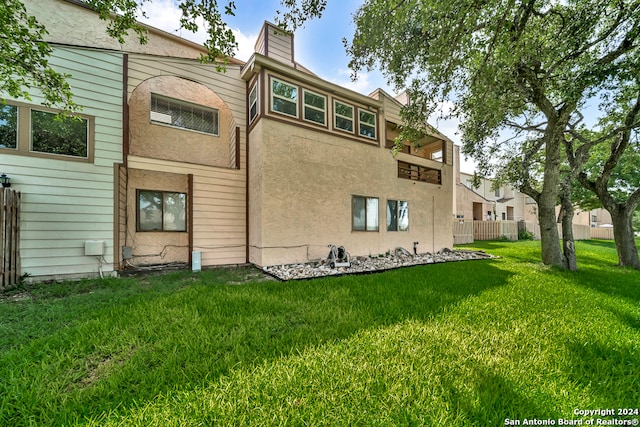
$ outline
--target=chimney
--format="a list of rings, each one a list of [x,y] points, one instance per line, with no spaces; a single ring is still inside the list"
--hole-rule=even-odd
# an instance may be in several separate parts
[[[255,44],[255,52],[273,59],[295,68],[293,33],[283,31],[275,25],[266,21]]]

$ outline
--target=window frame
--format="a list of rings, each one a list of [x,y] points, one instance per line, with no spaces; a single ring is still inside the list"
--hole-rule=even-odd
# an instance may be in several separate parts
[[[206,135],[220,137],[220,113],[219,109],[191,102],[152,92],[150,95],[149,114],[150,122],[155,125],[165,126],[180,130],[199,133]],[[188,107],[192,109],[198,109],[204,112],[210,112],[214,114],[215,122],[213,131],[209,132],[205,130],[189,127],[176,125],[172,123],[168,123],[160,120],[153,120],[152,113],[167,115],[161,112],[153,110],[154,98],[164,100],[179,106]]]
[[[333,125],[334,129],[339,131],[344,132],[351,134],[355,134],[355,116],[356,108],[352,105],[334,98],[333,101]],[[337,104],[340,104],[351,109],[352,115],[351,117],[345,116],[341,114],[338,114]],[[351,130],[339,127],[337,123],[338,119],[339,118],[347,120],[351,122]]]
[[[270,111],[275,113],[280,114],[298,119],[300,118],[300,95],[300,88],[299,86],[273,76],[269,76],[270,78]],[[277,82],[295,89],[296,91],[296,95],[295,100],[274,93],[274,88],[273,86],[275,82]],[[295,104],[295,115],[282,111],[278,110],[274,108],[274,100],[279,99]]]
[[[356,195],[352,195],[352,232],[379,232],[380,226],[380,216],[379,212],[380,208],[379,197],[373,197]],[[355,206],[356,200],[360,199],[364,201],[364,224],[363,229],[357,228],[355,223],[356,215],[356,210]],[[376,220],[375,229],[369,229],[369,210],[368,208],[370,199],[371,201],[376,200]]]
[[[184,233],[188,232],[189,228],[188,219],[188,194],[180,191],[137,189],[136,192],[136,232],[145,233],[151,232]],[[160,217],[162,222],[162,228],[149,230],[142,229],[140,219],[140,214],[141,210],[140,205],[140,196],[142,192],[151,193],[160,193],[162,197]],[[165,200],[165,194],[177,194],[184,195],[185,204],[184,209],[185,218],[184,225],[184,229],[169,230],[165,229],[164,214]]]
[[[248,99],[248,115],[250,125],[258,117],[260,113],[259,98],[259,84],[257,81],[249,92]],[[255,92],[255,101],[253,102],[251,101],[251,97]],[[253,106],[255,106],[255,113],[252,115]]]
[[[387,232],[409,232],[409,208],[408,210],[409,203],[408,201],[388,199],[387,202]],[[405,204],[407,223],[406,227],[402,228],[399,223],[401,223],[399,214],[401,209],[401,204]],[[391,225],[389,215],[390,213],[389,204],[394,202],[395,206],[395,228],[390,228]]]
[[[358,108],[358,136],[361,137],[370,139],[377,140],[377,117],[375,113],[363,108]],[[366,122],[362,121],[362,114],[370,115],[373,119],[373,124]],[[373,129],[373,136],[368,136],[370,135],[363,134],[363,126]]]
[[[327,126],[327,96],[318,93],[303,87],[302,90],[302,108],[303,110],[302,119],[307,122],[325,127]],[[324,103],[324,109],[320,109],[314,105],[306,103],[306,95],[307,93],[312,95],[323,99]],[[318,112],[322,112],[323,116],[323,123],[313,120],[306,118],[306,109],[309,108]]]
[[[67,113],[68,115],[80,118],[86,122],[86,130],[87,134],[86,143],[86,156],[79,156],[68,154],[49,153],[44,151],[37,151],[33,150],[32,121],[32,111],[36,111],[53,114],[61,114],[61,110],[10,100],[5,100],[5,105],[16,107],[17,111],[16,136],[16,148],[4,147],[0,147],[0,154],[8,154],[19,155],[40,158],[87,163],[93,163],[95,154],[95,117],[90,115],[77,113]]]

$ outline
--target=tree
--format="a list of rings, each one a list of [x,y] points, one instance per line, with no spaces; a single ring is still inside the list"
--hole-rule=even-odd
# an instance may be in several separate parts
[[[637,137],[640,126],[640,76],[636,76],[636,85],[625,85],[624,89],[618,92],[607,110],[607,114],[602,121],[602,130],[596,133],[574,128],[565,142],[568,159],[581,184],[595,195],[599,203],[610,213],[614,229],[614,236],[618,255],[619,265],[640,269],[640,260],[634,238],[633,221],[634,213],[640,205],[640,172],[637,167],[640,163],[640,142]],[[583,195],[585,204],[593,201]]]
[[[411,102],[403,111],[403,118],[413,128],[425,128],[423,117],[436,109],[442,100],[456,100],[454,113],[463,119],[462,130],[463,152],[471,155],[488,169],[500,166],[490,161],[510,149],[519,165],[517,185],[538,203],[542,245],[542,260],[544,264],[566,266],[559,242],[555,212],[560,189],[561,150],[565,133],[587,99],[596,93],[603,85],[631,64],[625,59],[638,49],[640,5],[637,1],[598,1],[576,0],[561,2],[549,0],[476,1],[458,0],[369,0],[355,13],[356,30],[353,40],[347,44],[347,50],[352,57],[351,66],[355,73],[378,66],[397,87],[409,87]],[[544,150],[542,182],[539,186],[532,178],[530,167],[534,158],[539,158],[540,150]],[[507,143],[498,137],[506,129],[511,129],[516,137]],[[534,132],[536,137],[524,137]]]
[[[47,29],[29,14],[21,0],[4,0],[0,5],[0,92],[5,93],[14,98],[30,99],[30,92],[35,89],[42,91],[44,105],[56,107],[64,111],[75,111],[80,108],[73,101],[73,96],[67,80],[70,76],[56,71],[49,63],[48,59],[52,52],[51,46],[46,42]],[[237,45],[234,34],[224,21],[225,16],[234,15],[236,8],[235,1],[226,0],[219,6],[217,0],[183,0],[178,3],[182,13],[180,27],[189,31],[198,32],[200,19],[203,21],[209,38],[203,43],[208,52],[200,57],[200,61],[215,63],[218,71],[224,71],[228,58],[233,56]],[[153,0],[84,0],[84,3],[93,8],[103,20],[109,21],[107,33],[123,44],[130,32],[134,33],[140,43],[144,44],[147,40],[147,31],[137,21],[138,15],[145,17],[144,5]],[[326,5],[326,0],[280,0],[284,10],[278,12],[277,22],[284,26],[294,29],[302,25],[305,20],[320,16]]]
[[[44,40],[48,31],[33,17],[28,15],[24,6],[20,0],[5,0],[0,6],[0,91],[16,98],[30,99],[29,91],[36,87],[42,92],[46,106],[56,106],[69,111],[77,110],[78,106],[73,102],[70,88],[66,80],[70,76],[55,71],[48,63],[48,58],[53,50]]]

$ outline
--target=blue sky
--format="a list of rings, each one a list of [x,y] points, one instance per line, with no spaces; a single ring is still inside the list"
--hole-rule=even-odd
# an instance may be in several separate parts
[[[348,65],[349,59],[346,55],[342,40],[345,38],[350,41],[354,32],[353,15],[363,2],[362,0],[329,0],[322,18],[310,21],[302,28],[297,30],[294,36],[296,61],[324,79],[366,95],[380,87],[393,96],[399,91],[387,84],[386,80],[380,72],[360,73],[357,81],[351,81]],[[238,59],[246,60],[251,56],[257,36],[265,21],[273,22],[277,10],[281,9],[280,0],[236,0],[236,16],[226,16],[225,20],[234,32],[239,45]],[[149,19],[141,19],[142,22],[202,44],[206,37],[204,32],[194,34],[183,30],[178,32],[180,13],[175,0],[155,0],[143,6]],[[457,132],[458,123],[454,120],[439,121],[434,118],[430,120],[431,124],[455,142],[459,143]],[[462,161],[461,170],[468,172],[473,172],[473,163]],[[222,0],[217,3],[224,6],[227,0]]]

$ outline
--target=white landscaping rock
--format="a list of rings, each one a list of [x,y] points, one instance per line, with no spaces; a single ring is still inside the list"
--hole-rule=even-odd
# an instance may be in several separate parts
[[[282,281],[306,279],[337,275],[359,274],[394,269],[404,267],[436,263],[496,258],[482,251],[451,250],[447,249],[433,254],[427,253],[414,255],[402,248],[398,248],[392,253],[388,253],[383,256],[355,257],[351,259],[351,267],[345,267],[331,268],[322,260],[318,262],[298,264],[267,266],[263,268],[264,272]]]

